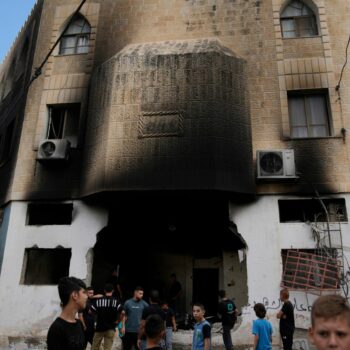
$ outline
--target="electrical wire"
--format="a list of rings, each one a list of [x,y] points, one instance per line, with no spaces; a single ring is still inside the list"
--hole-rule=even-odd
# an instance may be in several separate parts
[[[346,47],[345,56],[345,61],[341,71],[340,77],[338,83],[335,88],[338,91],[340,87],[340,85],[342,78],[344,70],[347,64],[348,58],[348,50],[350,42],[350,34],[349,37]]]

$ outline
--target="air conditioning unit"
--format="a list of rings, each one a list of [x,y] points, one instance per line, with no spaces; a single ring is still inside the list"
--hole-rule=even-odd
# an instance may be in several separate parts
[[[283,149],[279,150],[257,150],[257,179],[290,179],[297,178],[295,170],[294,151],[293,149]]]
[[[69,157],[70,143],[67,139],[45,139],[47,140],[42,140],[39,144],[37,155],[36,159],[40,162],[53,161],[67,161]]]

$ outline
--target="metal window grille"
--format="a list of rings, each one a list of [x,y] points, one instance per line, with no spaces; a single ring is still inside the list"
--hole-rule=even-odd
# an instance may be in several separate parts
[[[338,260],[334,257],[326,256],[312,252],[306,252],[295,250],[287,250],[286,254],[283,257],[284,266],[283,273],[282,284],[283,286],[291,289],[309,290],[334,290],[339,289],[339,267]]]

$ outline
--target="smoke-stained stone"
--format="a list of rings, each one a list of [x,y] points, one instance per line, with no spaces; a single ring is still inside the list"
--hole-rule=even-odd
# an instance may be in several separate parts
[[[92,78],[87,136],[89,143],[86,148],[83,175],[83,195],[104,191],[133,190],[219,190],[231,192],[248,193],[254,192],[252,165],[251,128],[247,102],[246,73],[246,62],[215,39],[204,39],[200,40],[176,41],[130,45],[96,69]]]

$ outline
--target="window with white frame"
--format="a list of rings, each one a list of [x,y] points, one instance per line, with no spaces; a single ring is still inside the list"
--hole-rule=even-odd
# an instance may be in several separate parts
[[[91,31],[91,28],[88,22],[81,16],[77,17],[69,26],[65,32],[60,42],[59,55],[79,54],[88,53],[89,45],[89,39]]]
[[[287,7],[282,11],[280,18],[282,32],[283,38],[311,37],[318,35],[318,30],[317,26],[316,17],[313,11],[306,5],[301,1],[297,0],[295,1],[291,1]]]
[[[50,139],[66,139],[70,141],[71,147],[77,147],[78,140],[78,136],[80,113],[80,104],[70,104],[66,105],[57,105],[49,106],[49,116],[47,138]]]
[[[324,137],[330,136],[330,130],[328,100],[328,94],[324,92],[313,93],[309,92],[300,92],[298,93],[292,93],[288,94],[288,106],[290,123],[291,135],[292,138]]]

